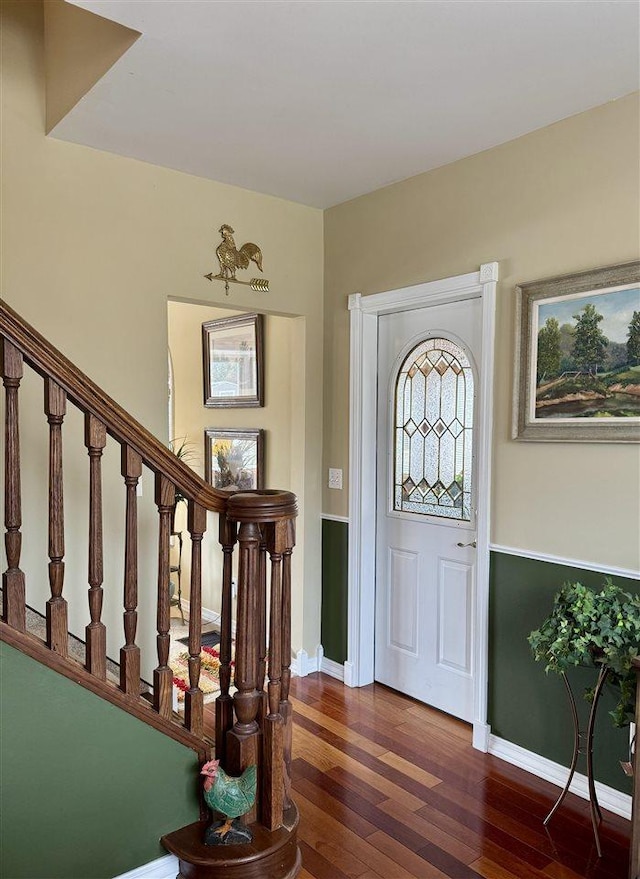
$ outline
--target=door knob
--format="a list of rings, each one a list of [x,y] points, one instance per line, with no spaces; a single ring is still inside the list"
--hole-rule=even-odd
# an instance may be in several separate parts
[[[457,546],[462,548],[467,547],[471,547],[476,548],[477,544],[476,540],[471,541],[473,542],[465,543],[459,542],[458,541]]]

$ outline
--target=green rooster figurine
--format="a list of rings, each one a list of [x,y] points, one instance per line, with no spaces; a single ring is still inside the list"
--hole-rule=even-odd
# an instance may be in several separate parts
[[[200,774],[205,776],[204,787],[204,798],[207,805],[211,810],[223,814],[226,820],[214,822],[207,828],[204,841],[205,845],[222,845],[239,844],[251,842],[253,838],[251,830],[238,819],[252,808],[255,802],[257,790],[257,768],[255,764],[246,768],[240,777],[230,777],[221,768],[217,759],[204,764]]]

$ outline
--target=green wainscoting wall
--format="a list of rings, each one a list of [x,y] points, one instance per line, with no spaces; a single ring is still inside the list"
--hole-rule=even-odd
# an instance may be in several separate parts
[[[2,822],[0,826],[0,875],[12,879],[109,879],[166,854],[158,842],[161,835],[198,819],[197,778],[197,754],[2,642],[0,649],[2,710],[1,719]]]
[[[551,611],[554,596],[563,583],[578,581],[588,586],[600,587],[606,575],[565,565],[530,559],[494,551],[491,556],[489,690],[489,722],[493,734],[564,765],[569,765],[573,744],[571,720],[565,689],[560,677],[553,674],[545,675],[543,664],[534,662],[526,639],[531,630],[536,629]],[[605,690],[599,707],[594,742],[594,774],[599,781],[626,793],[631,793],[631,781],[622,773],[618,760],[628,759],[629,729],[615,729],[608,715],[615,701],[611,692]],[[592,670],[578,669],[569,676],[575,693],[581,693],[586,686],[594,686],[594,674]],[[640,593],[640,583],[636,580],[614,576],[613,581],[629,592]],[[585,718],[589,707],[583,698],[578,698],[579,708]],[[578,771],[585,772],[584,765],[579,764]]]
[[[569,765],[573,745],[570,714],[564,685],[559,677],[545,674],[543,666],[534,662],[527,640],[528,635],[550,612],[554,596],[564,582],[578,580],[586,585],[599,586],[604,582],[605,574],[561,564],[536,560],[500,552],[492,552],[490,584],[489,722],[492,734],[565,766]],[[342,665],[347,656],[347,611],[348,523],[323,519],[322,620],[322,642],[326,657]],[[606,689],[600,704],[596,729],[594,755],[595,776],[598,780],[625,793],[631,793],[631,783],[621,771],[618,761],[628,756],[628,729],[615,729],[608,715],[615,702],[612,693]],[[593,686],[594,678],[592,671],[579,669],[570,676],[575,692],[581,694],[585,686]],[[640,593],[640,581],[614,576],[613,581],[631,593]],[[579,708],[585,719],[589,705],[580,697]],[[587,770],[581,760],[577,769],[583,773]]]
[[[347,621],[348,523],[327,519],[322,520],[322,600],[321,623],[321,641],[326,657],[340,664],[345,663],[347,656]]]

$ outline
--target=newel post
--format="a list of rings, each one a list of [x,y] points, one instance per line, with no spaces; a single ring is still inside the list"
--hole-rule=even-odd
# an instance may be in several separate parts
[[[228,774],[239,777],[249,766],[257,767],[257,792],[255,806],[241,818],[252,829],[251,845],[212,846],[204,853],[198,824],[197,849],[193,843],[195,824],[162,838],[164,846],[179,857],[180,875],[203,879],[295,879],[302,869],[301,854],[297,841],[299,814],[288,794],[291,753],[291,706],[288,699],[291,655],[291,554],[294,543],[294,521],[297,514],[296,497],[289,492],[257,491],[229,494],[225,511],[220,514],[220,540],[224,552],[220,674],[221,694],[216,703],[216,754]],[[237,538],[239,554],[235,652],[235,695],[229,695],[231,625],[232,551]],[[217,740],[224,735],[226,750],[221,750]]]
[[[232,606],[233,552],[237,537],[237,523],[230,521],[226,513],[219,513],[219,540],[223,554],[222,590],[221,605],[220,660],[219,678],[220,684],[220,693],[216,701],[215,751],[218,758],[226,765],[226,735],[233,725],[233,697],[229,694],[231,679],[232,632]]]
[[[258,638],[257,612],[258,608],[259,556],[261,537],[260,528],[254,522],[241,522],[238,535],[239,557],[236,631],[235,673],[234,682],[237,690],[233,698],[236,720],[235,724],[227,734],[226,749],[226,760],[231,774],[240,774],[250,765],[260,765],[259,730],[257,719],[260,698],[257,690]],[[247,824],[256,819],[256,809],[255,805],[246,818]]]
[[[262,823],[270,830],[276,830],[282,823],[285,791],[284,762],[284,722],[280,710],[282,697],[283,643],[283,555],[287,548],[288,523],[286,519],[266,526],[267,538],[266,543],[271,562],[268,675],[267,699],[268,703],[268,712],[263,724],[264,744],[264,757],[262,807]]]
[[[290,806],[292,746],[292,707],[289,701],[289,693],[291,673],[291,562],[293,549],[295,545],[295,519],[287,519],[286,524],[285,548],[283,552],[282,573],[282,630],[281,634],[282,674],[280,711],[284,725],[283,759],[284,773],[284,808]]]
[[[297,511],[295,496],[287,492],[266,491],[233,495],[229,499],[227,517],[239,524],[239,556],[236,637],[234,706],[236,721],[226,738],[226,769],[233,774],[240,774],[248,765],[257,764],[259,784],[257,813],[263,826],[273,831],[283,824],[283,813],[290,806],[291,708],[288,700],[291,656],[291,555],[294,543],[294,521]],[[268,652],[266,646],[266,552],[270,554],[271,568]],[[260,691],[268,672],[267,693]],[[258,715],[262,706],[266,707],[267,715]],[[255,820],[251,812],[247,820]],[[268,667],[264,662],[268,654]]]

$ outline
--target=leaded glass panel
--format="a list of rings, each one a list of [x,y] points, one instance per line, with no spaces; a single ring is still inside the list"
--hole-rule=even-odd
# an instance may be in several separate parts
[[[406,358],[399,372],[395,392],[394,510],[468,521],[471,517],[472,457],[474,384],[471,366],[463,350],[449,339],[431,338],[419,344]]]

